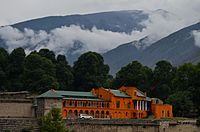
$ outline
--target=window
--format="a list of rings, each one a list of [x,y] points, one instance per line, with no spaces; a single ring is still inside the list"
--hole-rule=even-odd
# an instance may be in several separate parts
[[[129,109],[131,107],[131,103],[129,101],[128,106]]]
[[[63,107],[66,107],[66,101],[63,102]]]
[[[170,116],[170,112],[168,110],[167,115],[169,118]]]
[[[164,117],[164,110],[162,110],[162,117]]]
[[[104,103],[102,103],[102,107],[104,108]]]
[[[109,103],[107,103],[107,108],[109,108]]]
[[[116,107],[119,108],[120,108],[120,101],[117,101],[116,103]]]

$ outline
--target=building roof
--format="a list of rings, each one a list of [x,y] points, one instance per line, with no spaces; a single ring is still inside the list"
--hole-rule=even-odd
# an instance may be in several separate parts
[[[128,95],[124,92],[117,90],[110,89],[111,93],[115,94],[113,95],[119,97],[125,97],[130,98],[132,97]]]
[[[137,90],[136,93],[137,96],[141,97],[145,97],[145,95],[141,92]]]
[[[68,96],[73,97],[73,96],[82,97],[96,97],[90,92],[85,92],[71,91],[57,91],[60,95],[64,96]]]
[[[151,101],[153,100],[149,97],[146,97],[146,101]]]
[[[109,102],[111,101],[104,100],[97,98],[62,98],[65,100],[80,100],[93,101],[105,102]]]
[[[48,90],[48,91],[38,96],[37,98],[62,98],[64,97],[57,92],[58,91],[52,90]]]
[[[37,98],[62,98],[66,97],[75,98],[82,98],[80,97],[85,98],[83,97],[90,98],[96,98],[96,96],[95,96],[90,92],[85,92],[71,91],[60,91],[54,90],[50,90],[38,96]]]

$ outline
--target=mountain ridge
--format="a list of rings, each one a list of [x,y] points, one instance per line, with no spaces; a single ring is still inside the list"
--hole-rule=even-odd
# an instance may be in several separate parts
[[[157,62],[161,60],[165,60],[170,61],[173,65],[177,66],[183,63],[190,62],[195,63],[199,61],[200,59],[200,48],[195,45],[194,35],[193,37],[192,32],[192,31],[196,30],[200,30],[200,22],[197,23],[192,25],[184,28],[171,34],[166,37],[163,38],[152,44],[148,47],[146,49],[142,50],[136,49],[140,51],[140,53],[135,55],[134,53],[132,54],[124,52],[129,50],[130,49],[126,49],[127,44],[122,45],[112,50],[112,52],[108,51],[107,53],[103,54],[105,61],[111,67],[111,74],[115,74],[122,66],[124,66],[134,60],[138,60],[139,61],[143,64],[153,68]],[[120,62],[125,62],[123,63],[115,63],[121,61],[119,59],[115,60],[114,53],[117,54],[117,53],[121,55],[121,56],[125,56],[130,60],[132,61],[122,61]],[[123,52],[118,53],[120,52],[123,48]],[[131,43],[127,43],[130,45],[132,44],[132,41]],[[131,46],[135,48],[134,44]],[[132,52],[136,52],[135,50]],[[112,69],[113,67],[116,69]]]

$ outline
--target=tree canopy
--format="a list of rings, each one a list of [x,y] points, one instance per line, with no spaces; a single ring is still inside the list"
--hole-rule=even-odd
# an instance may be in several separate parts
[[[65,124],[63,118],[62,120],[62,115],[60,109],[56,108],[52,108],[50,112],[45,115],[42,120],[42,123],[41,132],[68,132],[68,131]]]
[[[75,90],[90,91],[91,89],[92,88],[104,86],[105,83],[109,76],[109,66],[105,64],[104,63],[103,57],[99,54],[94,52],[88,52],[83,54],[82,54],[74,64],[73,68],[74,74],[74,80]]]

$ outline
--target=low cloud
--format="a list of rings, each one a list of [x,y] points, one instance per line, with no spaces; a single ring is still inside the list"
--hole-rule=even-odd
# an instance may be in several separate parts
[[[5,27],[0,29],[0,38],[4,40],[5,42],[6,47],[7,45],[9,51],[11,51],[15,48],[19,47],[23,47],[25,48],[27,53],[28,53],[33,50],[38,50],[42,48],[47,48],[56,52],[57,53],[63,53],[61,54],[67,53],[70,48],[73,48],[74,44],[74,41],[79,41],[83,43],[84,44],[83,48],[78,50],[80,53],[88,51],[93,51],[101,53],[116,47],[118,45],[128,42],[132,41],[133,39],[134,34],[130,34],[114,32],[101,30],[95,28],[95,27],[90,30],[92,31],[88,30],[81,29],[81,27],[72,25],[73,26],[67,27],[63,26],[63,27],[52,30],[48,33],[42,30],[37,32],[30,29],[24,29],[24,31],[21,31],[17,29],[10,26]]]
[[[191,25],[185,21],[177,16],[177,15],[171,13],[163,10],[157,10],[152,12],[147,12],[149,15],[149,19],[146,19],[148,20],[142,22],[141,24],[145,26],[147,28],[144,28],[141,32],[137,31],[133,31],[132,34],[135,34],[134,39],[135,40],[143,38],[147,36],[149,37],[147,38],[145,43],[146,43],[145,47],[149,46],[153,43],[169,35],[174,32],[179,30],[184,27]]]
[[[195,41],[195,45],[199,47],[200,47],[200,31],[198,30],[194,30],[192,33],[194,37]]]

